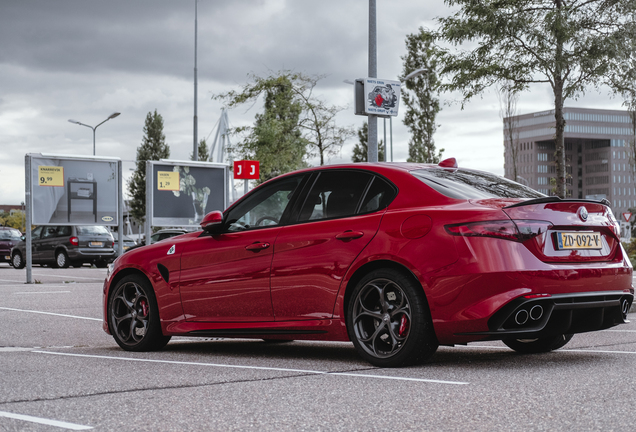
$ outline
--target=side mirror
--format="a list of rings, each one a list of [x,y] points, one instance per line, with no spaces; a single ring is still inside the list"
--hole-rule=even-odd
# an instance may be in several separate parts
[[[207,232],[211,232],[220,227],[223,221],[223,213],[220,211],[212,211],[204,216],[203,220],[200,223],[201,228]]]

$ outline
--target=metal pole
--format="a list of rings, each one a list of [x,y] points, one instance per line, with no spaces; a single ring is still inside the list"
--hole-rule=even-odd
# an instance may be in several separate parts
[[[384,141],[383,145],[384,155],[384,162],[386,162],[388,160],[387,155],[388,157],[387,148],[387,137],[386,118],[383,118],[383,123]]]
[[[146,201],[144,229],[145,233],[145,244],[148,245],[150,244],[151,230],[151,220],[150,216],[152,209],[152,199],[154,183],[153,172],[153,166],[151,161],[146,161]]]
[[[390,123],[390,161],[393,162],[393,141],[392,122],[392,117],[393,116],[389,117]]]
[[[198,7],[198,0],[195,0],[195,32],[194,55],[194,107],[193,130],[193,160],[198,162],[198,127],[197,104],[197,89],[198,85],[197,80],[197,29],[198,25],[197,21]]]
[[[376,0],[369,0],[369,30],[368,53],[368,76],[371,78],[377,78],[377,58],[376,13]],[[368,117],[368,151],[367,158],[368,162],[378,162],[377,127],[377,116],[369,114]]]
[[[93,133],[93,156],[97,155],[96,154],[96,137],[95,139],[96,131],[96,127],[94,127],[93,129],[92,127]]]
[[[124,214],[123,186],[123,179],[122,162],[120,159],[117,163],[119,172],[118,181],[119,181],[118,190],[118,199],[119,205],[118,230],[119,237],[118,244],[118,255],[122,255],[124,250],[123,248],[124,238],[124,224],[123,220]]]
[[[26,219],[25,235],[26,247],[26,284],[33,284],[32,275],[32,236],[31,232],[32,216],[31,184],[31,156],[27,154],[25,157],[25,197]]]

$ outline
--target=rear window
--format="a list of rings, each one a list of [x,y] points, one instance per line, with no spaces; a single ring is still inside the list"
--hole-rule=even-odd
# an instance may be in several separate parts
[[[15,230],[0,230],[0,240],[20,240],[21,234],[19,231]]]
[[[539,198],[547,196],[528,187],[491,173],[461,169],[451,170],[439,168],[425,169],[411,171],[411,174],[438,192],[448,197],[458,199],[516,198]]]
[[[76,228],[78,236],[79,235],[83,235],[108,234],[111,232],[104,226],[78,226]]]

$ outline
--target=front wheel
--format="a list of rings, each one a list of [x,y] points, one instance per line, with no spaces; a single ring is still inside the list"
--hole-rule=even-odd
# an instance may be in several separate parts
[[[25,267],[25,261],[22,256],[20,252],[15,252],[13,256],[12,257],[12,264],[15,269],[21,269]]]
[[[572,339],[573,335],[571,334],[563,334],[555,336],[530,339],[509,339],[503,340],[503,343],[518,353],[528,354],[543,353],[555,350],[563,347]]]
[[[422,288],[410,278],[394,270],[377,270],[370,273],[359,282],[354,290],[348,307],[347,326],[349,336],[360,355],[371,364],[380,367],[396,367],[422,363],[434,354],[439,344],[435,335],[430,314]]]
[[[162,349],[169,341],[171,337],[162,334],[157,303],[153,290],[149,282],[139,275],[131,275],[125,277],[117,283],[110,298],[108,309],[108,317],[111,333],[119,346],[128,351],[150,351]]]

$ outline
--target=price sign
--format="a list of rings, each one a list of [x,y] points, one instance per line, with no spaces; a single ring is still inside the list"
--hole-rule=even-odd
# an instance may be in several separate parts
[[[38,186],[60,187],[64,187],[64,168],[59,166],[38,166]]]
[[[157,171],[158,175],[157,182],[157,189],[165,191],[180,191],[180,177],[178,172],[170,171]]]
[[[234,179],[259,179],[260,175],[260,165],[259,161],[245,160],[239,161],[234,161]]]

